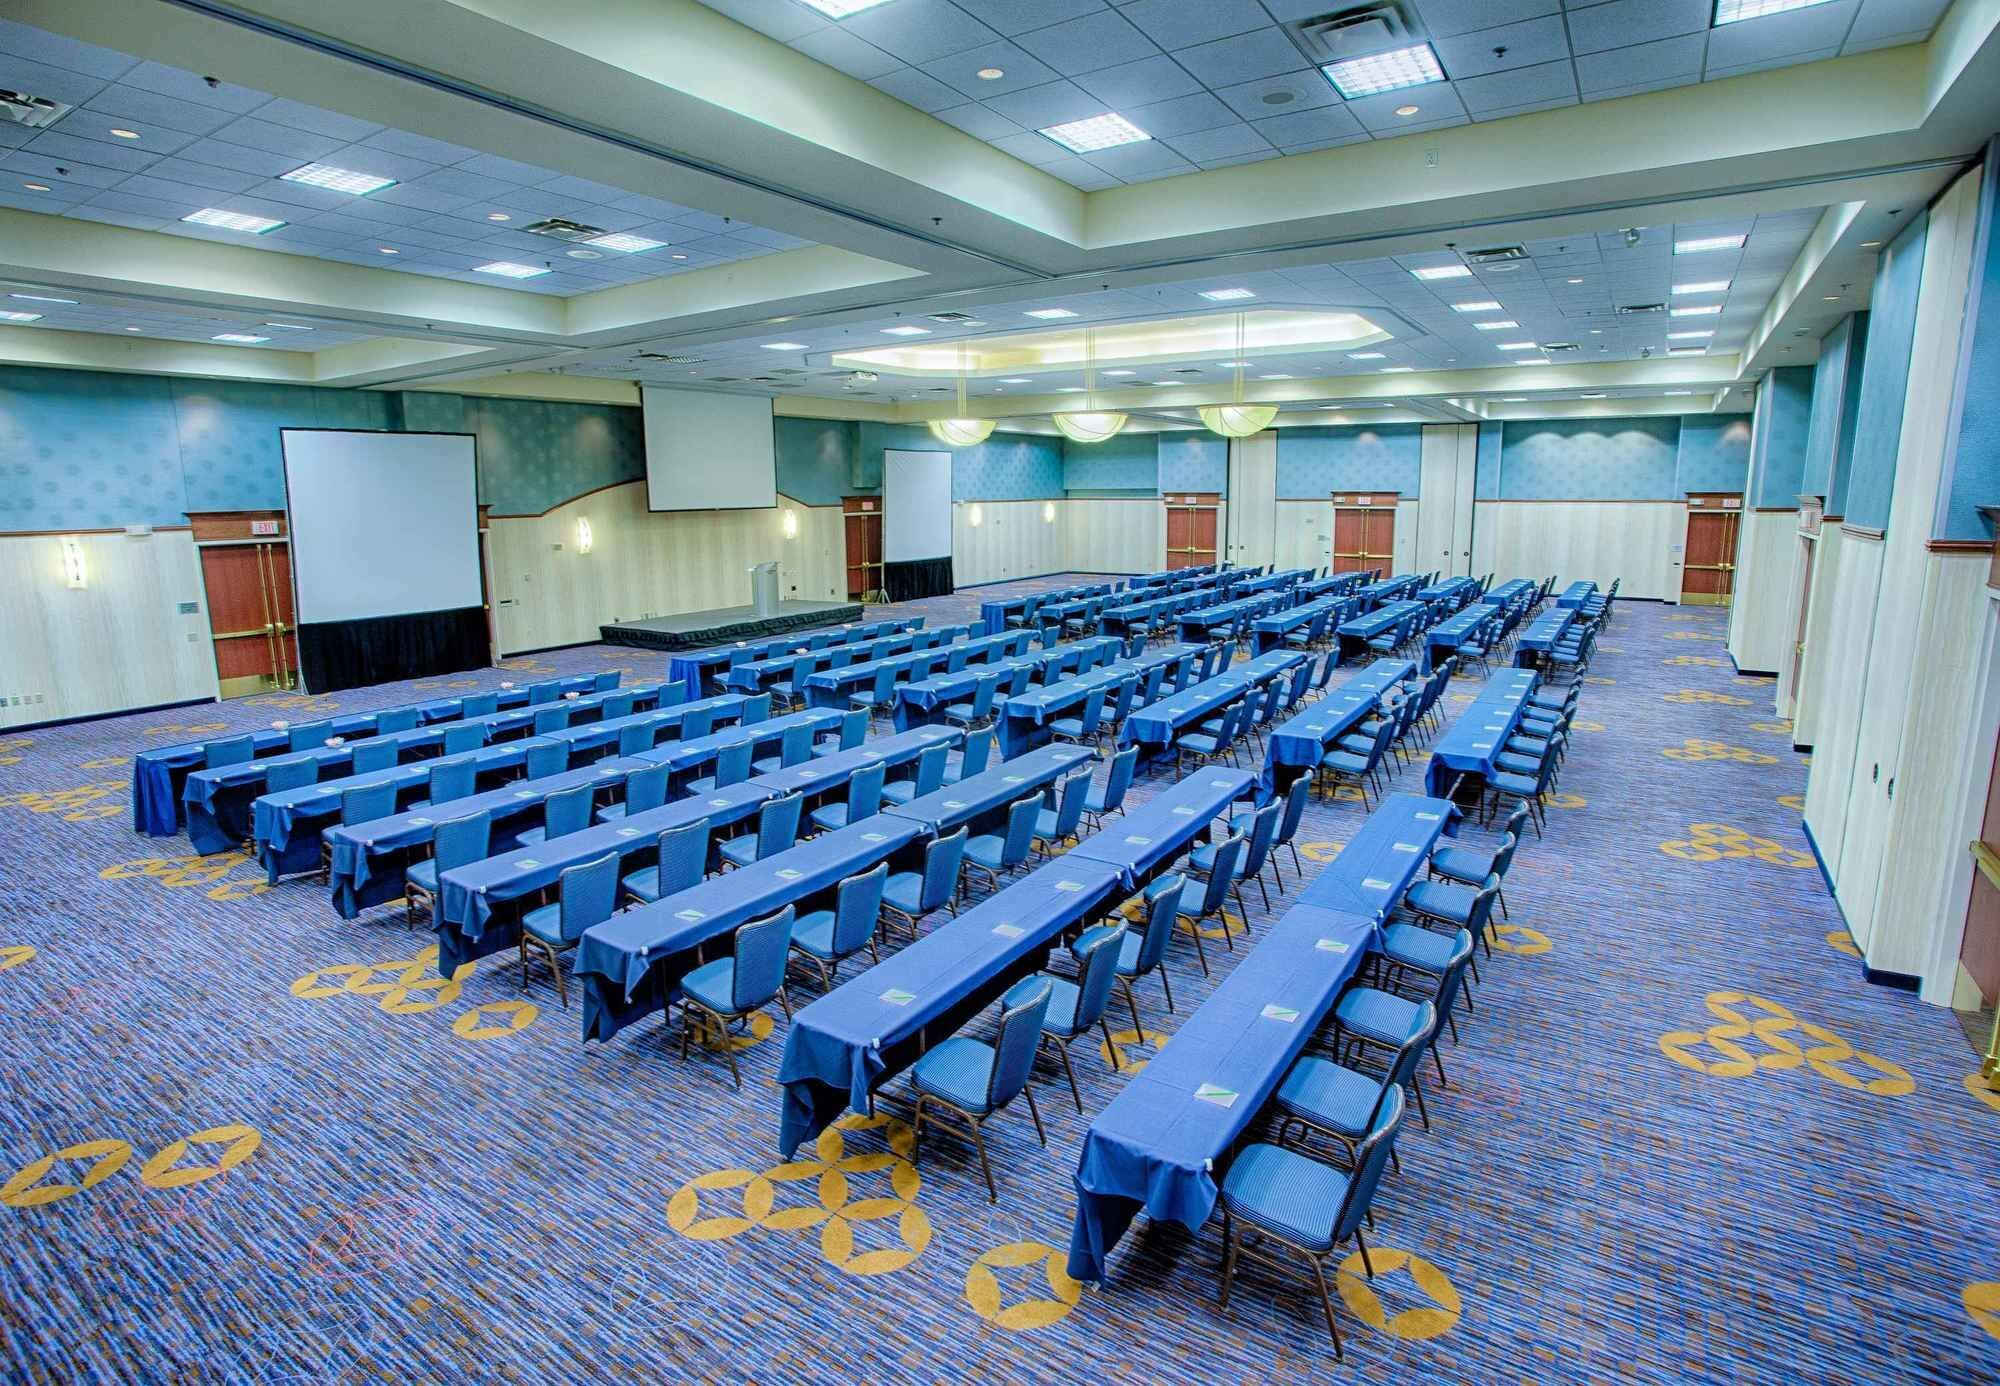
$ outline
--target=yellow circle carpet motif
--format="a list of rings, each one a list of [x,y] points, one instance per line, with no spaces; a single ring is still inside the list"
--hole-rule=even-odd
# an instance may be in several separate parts
[[[1404,1341],[1424,1341],[1443,1336],[1458,1322],[1464,1308],[1461,1296],[1447,1275],[1427,1260],[1398,1248],[1371,1247],[1367,1256],[1375,1275],[1368,1277],[1360,1251],[1350,1254],[1339,1266],[1336,1283],[1341,1298],[1360,1321]],[[1413,1292],[1427,1302],[1391,1312],[1384,1302],[1382,1291],[1401,1297]]]
[[[1046,1327],[1066,1317],[1080,1301],[1082,1286],[1066,1272],[1067,1252],[1039,1241],[1017,1241],[992,1248],[975,1259],[968,1271],[964,1292],[966,1300],[980,1317],[1000,1328],[1018,1332]],[[1017,1270],[1032,1267],[1038,1274],[1048,1292],[1003,1306],[1004,1293],[996,1270]]]

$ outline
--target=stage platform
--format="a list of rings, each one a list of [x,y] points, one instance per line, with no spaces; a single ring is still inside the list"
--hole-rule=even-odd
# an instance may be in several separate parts
[[[759,618],[750,606],[684,613],[649,620],[600,626],[600,636],[604,643],[676,652],[692,650],[735,641],[757,639],[823,625],[860,619],[864,609],[860,603],[784,600],[775,616]]]

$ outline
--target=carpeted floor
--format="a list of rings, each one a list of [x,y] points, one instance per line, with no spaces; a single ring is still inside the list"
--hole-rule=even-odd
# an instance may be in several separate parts
[[[339,922],[318,885],[265,886],[253,864],[131,832],[127,785],[132,752],[301,713],[260,699],[0,736],[0,1374],[17,1381],[417,1381],[948,1379],[1972,1382],[2000,1377],[2000,1099],[1967,1088],[1974,1060],[1950,1013],[1866,984],[1799,828],[1805,771],[1762,681],[1734,676],[1723,651],[1724,613],[1629,604],[1604,637],[1546,843],[1529,840],[1507,885],[1514,919],[1502,930],[1427,1133],[1412,1125],[1376,1204],[1379,1279],[1339,1278],[1348,1361],[1336,1367],[1305,1279],[1252,1271],[1225,1316],[1214,1307],[1219,1232],[1136,1228],[1115,1258],[1110,1289],[1078,1288],[1060,1273],[1074,1204],[1068,1179],[1086,1122],[1044,1069],[1045,1150],[1021,1112],[994,1125],[1000,1204],[989,1205],[969,1149],[929,1141],[920,1175],[894,1155],[899,1129],[845,1129],[790,1166],[774,1154],[782,1020],[747,1045],[742,1094],[713,1057],[680,1065],[651,1023],[587,1050],[544,979],[525,998],[510,958],[487,960],[459,985],[438,978],[394,909]],[[599,646],[508,662],[514,674],[610,668],[656,677],[667,657]],[[1312,873],[1362,821],[1359,803],[1314,804],[1299,838]],[[313,699],[315,713],[405,702],[422,688],[490,686],[495,673]],[[1117,1037],[1141,1063],[1178,1023],[1144,988],[1148,1035]],[[1099,1110],[1122,1080],[1079,1043],[1087,1108]],[[1169,953],[1183,1016],[1207,993],[1187,949]],[[914,605],[938,619],[971,611],[986,591]]]

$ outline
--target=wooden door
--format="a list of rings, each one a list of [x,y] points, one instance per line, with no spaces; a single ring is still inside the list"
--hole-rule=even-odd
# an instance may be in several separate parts
[[[230,698],[296,687],[298,664],[296,625],[289,550],[281,512],[192,513],[190,517],[202,566],[220,696]]]
[[[1377,570],[1386,575],[1393,570],[1397,495],[1337,495],[1333,496],[1334,519],[1332,557],[1332,572]]]
[[[849,601],[883,600],[881,503],[877,497],[849,496],[843,498],[846,565],[846,590]]]
[[[1741,501],[1740,495],[1701,494],[1688,497],[1689,513],[1682,574],[1682,604],[1730,606],[1733,598],[1733,581]]]
[[[1217,560],[1219,493],[1178,493],[1164,497],[1166,512],[1166,569],[1213,565]]]
[[[1979,841],[1970,845],[1976,861],[1961,948],[1960,964],[1988,1005],[2000,1001],[2000,754],[1993,761]],[[2000,1072],[2000,1023],[1996,1023],[1981,1069],[1990,1081]]]

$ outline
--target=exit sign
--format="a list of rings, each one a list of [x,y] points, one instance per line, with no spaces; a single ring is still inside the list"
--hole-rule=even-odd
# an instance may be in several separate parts
[[[279,532],[279,522],[274,519],[264,519],[250,521],[250,532],[253,536],[262,537],[275,537]]]

